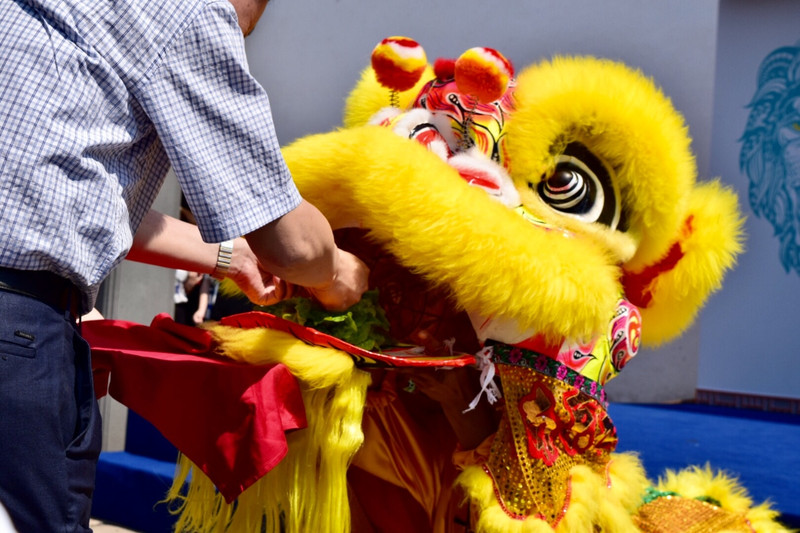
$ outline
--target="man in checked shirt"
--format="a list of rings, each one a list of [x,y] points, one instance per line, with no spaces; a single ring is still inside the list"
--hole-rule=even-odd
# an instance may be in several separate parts
[[[19,532],[88,531],[95,468],[100,446],[100,421],[93,395],[89,350],[76,328],[75,317],[92,308],[102,279],[124,258],[233,278],[253,301],[269,304],[285,296],[287,283],[306,286],[326,307],[344,309],[357,302],[366,287],[367,269],[358,259],[336,247],[330,226],[318,210],[300,197],[279,151],[266,92],[249,73],[243,41],[261,15],[268,0],[3,0],[0,4],[0,196],[0,499]],[[170,165],[199,224],[193,226],[149,210]]]

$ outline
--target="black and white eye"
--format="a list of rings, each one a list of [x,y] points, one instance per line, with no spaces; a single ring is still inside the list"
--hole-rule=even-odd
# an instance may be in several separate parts
[[[571,143],[566,148],[563,154],[558,157],[554,172],[538,183],[535,188],[541,199],[555,211],[588,223],[597,222],[624,232],[619,193],[605,165],[581,143]]]

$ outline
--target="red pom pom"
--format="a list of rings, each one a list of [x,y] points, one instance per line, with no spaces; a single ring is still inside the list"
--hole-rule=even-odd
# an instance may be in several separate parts
[[[378,44],[372,52],[371,63],[377,79],[381,85],[395,91],[405,91],[411,89],[419,80],[424,72],[427,62],[424,50],[415,40],[404,37],[389,37]]]
[[[438,58],[434,64],[434,71],[435,75],[438,80],[449,80],[454,78],[455,74],[455,66],[456,60],[451,58]]]

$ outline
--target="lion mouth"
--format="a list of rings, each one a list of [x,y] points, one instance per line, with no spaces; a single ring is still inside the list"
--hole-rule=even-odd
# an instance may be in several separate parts
[[[390,325],[389,335],[397,344],[422,347],[427,356],[443,357],[450,356],[455,352],[475,354],[481,347],[466,312],[458,308],[446,288],[437,285],[401,265],[393,255],[371,240],[367,231],[362,229],[346,228],[335,231],[337,243],[341,248],[359,257],[370,268],[369,289],[378,289],[378,303],[385,312]]]

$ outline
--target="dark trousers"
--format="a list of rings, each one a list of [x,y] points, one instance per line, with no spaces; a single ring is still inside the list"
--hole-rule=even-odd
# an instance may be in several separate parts
[[[19,533],[61,532],[88,532],[96,465],[101,445],[101,420],[94,394],[89,346],[80,336],[74,321],[67,312],[58,310],[34,298],[0,290],[0,502],[7,510]]]

